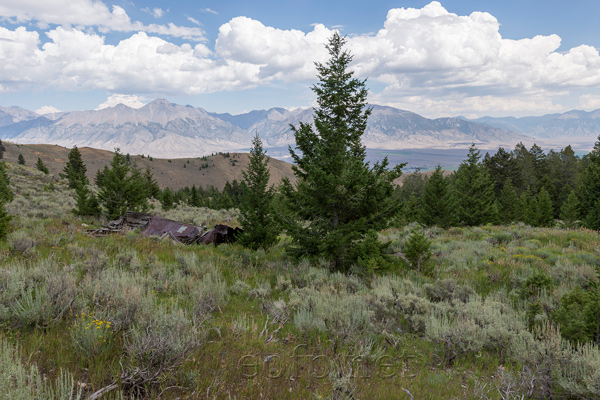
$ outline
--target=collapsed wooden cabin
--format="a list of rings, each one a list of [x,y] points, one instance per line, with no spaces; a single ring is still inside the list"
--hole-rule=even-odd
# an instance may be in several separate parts
[[[104,227],[97,229],[92,229],[85,231],[92,236],[103,236],[114,233],[124,234],[129,231],[139,230],[142,235],[147,237],[152,236],[156,236],[162,239],[169,238],[175,241],[189,245],[196,243],[213,244],[229,243],[234,242],[237,235],[242,231],[238,228],[232,228],[226,225],[217,225],[212,229],[207,231],[205,226],[197,226],[163,218],[144,213],[128,211],[121,217],[108,223]]]

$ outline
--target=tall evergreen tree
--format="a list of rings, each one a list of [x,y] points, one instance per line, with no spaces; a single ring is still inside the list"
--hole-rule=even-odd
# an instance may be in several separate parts
[[[146,188],[146,181],[140,171],[135,164],[129,164],[117,148],[109,167],[105,166],[103,170],[99,170],[96,175],[95,182],[99,189],[98,198],[104,209],[109,219],[114,219],[122,215],[127,211],[144,211],[148,209],[148,194]]]
[[[316,63],[319,81],[312,89],[316,93],[318,106],[315,110],[314,124],[302,123],[292,129],[295,135],[297,152],[289,148],[294,164],[293,168],[297,181],[295,189],[288,180],[284,181],[282,191],[286,200],[285,205],[290,214],[281,221],[293,241],[289,249],[292,254],[324,257],[330,260],[336,269],[347,269],[360,258],[364,260],[368,255],[357,255],[355,249],[366,239],[368,230],[378,229],[384,226],[400,205],[393,197],[392,181],[401,175],[401,166],[389,171],[387,158],[371,167],[366,160],[366,149],[361,143],[371,109],[367,107],[367,92],[365,81],[356,79],[348,68],[353,56],[343,49],[346,40],[335,32],[327,46],[330,57],[326,64]],[[376,254],[380,244],[376,239],[370,247]]]
[[[49,170],[44,163],[42,159],[38,157],[36,164],[36,168],[40,171],[46,174],[49,174]]]
[[[162,196],[160,198],[161,206],[164,211],[168,211],[174,207],[174,194],[172,190],[170,188],[166,187],[162,192]]]
[[[5,169],[6,168],[4,162],[0,162],[0,241],[5,240],[10,226],[10,221],[12,217],[8,215],[5,209],[5,204],[10,202],[13,200],[14,196],[9,186],[10,182],[8,175]]]
[[[14,195],[10,188],[10,180],[6,170],[6,166],[4,162],[0,162],[0,202],[5,204],[10,202],[14,199]]]
[[[600,135],[593,150],[585,156],[587,166],[581,175],[580,184],[578,188],[579,211],[582,218],[583,225],[588,228],[596,230],[600,230]]]
[[[157,199],[161,196],[161,192],[160,188],[151,171],[149,167],[146,167],[143,177],[145,181],[145,185],[148,198],[152,198]]]
[[[218,197],[218,208],[221,209],[225,209],[227,210],[233,208],[235,207],[231,198],[227,192],[223,191]]]
[[[534,197],[531,192],[529,188],[521,194],[519,198],[518,205],[518,217],[519,221],[523,222],[530,225],[536,225],[536,203]]]
[[[453,190],[456,198],[458,215],[460,223],[469,226],[480,225],[497,221],[497,209],[494,205],[495,199],[493,182],[490,180],[488,172],[479,164],[480,153],[473,143],[469,150],[467,160],[460,165],[457,171]]]
[[[518,172],[515,167],[516,163],[512,153],[506,151],[504,148],[500,147],[496,153],[491,157],[487,152],[482,163],[487,170],[491,179],[494,183],[494,192],[498,198],[507,179],[514,181],[515,177]]]
[[[68,160],[63,171],[64,175],[67,179],[69,183],[69,188],[75,189],[81,185],[87,185],[89,182],[85,174],[86,174],[87,169],[82,159],[81,154],[76,145],[70,151],[68,155]]]
[[[549,196],[551,200],[551,204],[556,216],[558,216],[558,207],[560,206],[558,198],[559,193],[558,192],[553,179],[548,175],[544,175],[539,182],[538,196],[543,188]]]
[[[529,151],[530,156],[533,167],[533,170],[536,181],[540,184],[543,177],[548,174],[547,161],[547,157],[542,148],[534,143],[531,147]],[[539,192],[539,186],[538,189]]]
[[[513,181],[513,184],[517,190],[518,195],[522,193],[528,189],[536,191],[537,183],[534,165],[531,155],[526,147],[522,143],[518,143],[512,153],[515,161],[515,167],[518,172]]]
[[[552,200],[550,195],[544,186],[542,187],[537,197],[536,206],[536,225],[544,227],[548,227],[551,226],[554,220],[554,212]]]
[[[398,188],[400,200],[404,202],[413,197],[420,201],[424,193],[425,189],[426,182],[423,176],[423,174],[418,167],[414,172],[405,176],[402,181],[402,185]]]
[[[200,207],[200,200],[199,193],[195,185],[195,183],[190,190],[190,194],[188,198],[188,204],[191,206],[196,207]]]
[[[443,170],[439,164],[432,175],[426,182],[422,199],[422,203],[421,220],[427,225],[438,225],[444,227],[450,227],[454,222],[454,215],[453,198],[450,193],[448,180],[443,175]]]
[[[3,159],[4,151],[5,153],[6,149],[4,145],[0,139],[0,159]]]
[[[576,191],[572,190],[568,196],[561,209],[560,215],[560,219],[564,222],[566,226],[571,228],[575,227],[576,223],[579,219],[579,203]]]
[[[18,157],[18,164],[23,165],[25,165],[25,160],[23,155],[21,154],[19,154]]]
[[[242,172],[243,176],[242,186],[243,190],[240,206],[240,221],[243,231],[238,239],[241,244],[252,249],[267,248],[276,243],[279,230],[274,220],[272,199],[274,195],[273,188],[268,186],[270,175],[268,167],[268,160],[260,138],[257,133],[252,142],[252,147],[250,152],[248,169]]]
[[[422,213],[423,203],[422,203],[426,182],[419,168],[416,168],[414,172],[405,176],[402,181],[402,185],[397,187],[395,190],[395,194],[401,202],[401,206],[399,210],[399,216],[404,223],[408,223],[421,221],[422,217]]]
[[[74,215],[85,216],[98,216],[102,213],[97,198],[91,190],[89,189],[88,185],[80,184],[75,190],[75,199],[76,207],[73,211]]]
[[[573,150],[570,145],[569,145],[560,151],[560,165],[558,168],[554,168],[549,175],[559,177],[556,186],[559,194],[560,204],[564,202],[570,193],[571,191],[566,188],[575,188],[579,179],[580,169],[580,159]]]
[[[499,199],[499,217],[500,223],[507,224],[519,220],[518,203],[519,199],[512,183],[512,179],[508,178],[504,183]]]

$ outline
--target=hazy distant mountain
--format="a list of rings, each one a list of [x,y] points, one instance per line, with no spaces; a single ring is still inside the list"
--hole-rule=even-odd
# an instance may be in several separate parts
[[[69,147],[76,145],[112,150],[118,146],[124,153],[152,155],[158,157],[192,157],[222,151],[232,151],[249,149],[253,135],[257,132],[265,142],[266,147],[277,147],[293,145],[294,137],[289,125],[297,126],[301,122],[311,123],[313,119],[313,109],[286,110],[282,108],[254,111],[238,115],[209,113],[200,108],[179,105],[158,99],[138,109],[131,108],[122,104],[101,110],[77,111],[54,115],[50,118],[24,110],[17,112],[12,106],[12,123],[6,118],[7,123],[0,127],[0,138],[22,143],[37,143],[56,144]],[[374,106],[363,141],[368,147],[386,149],[419,148],[441,148],[464,147],[476,142],[481,148],[495,148],[500,145],[513,147],[518,141],[527,141],[528,137],[499,128],[457,118],[428,119],[414,113],[389,107]]]
[[[485,147],[496,147],[500,144],[515,144],[522,140],[528,140],[526,136],[510,132],[500,129],[455,118],[428,119],[414,113],[390,107],[373,105],[373,112],[369,118],[366,132],[363,138],[363,143],[369,147],[385,149],[416,148],[430,147],[443,148],[462,146],[468,146],[474,142]],[[269,146],[282,146],[294,143],[294,138],[289,125],[297,126],[301,122],[310,123],[313,119],[313,113],[311,109],[298,109],[290,111],[280,108],[274,108],[266,111],[256,111],[238,116],[229,116],[229,122],[249,131],[259,133]]]
[[[585,137],[596,138],[600,133],[600,109],[589,112],[577,110],[570,111],[562,114],[552,114],[536,117],[525,117],[519,118],[509,117],[501,118],[487,117],[471,120],[470,121],[484,124],[501,129],[515,131],[530,136],[542,138],[577,137]]]
[[[529,141],[526,136],[501,129],[467,121],[457,118],[448,118],[428,119],[414,113],[384,106],[373,106],[373,113],[369,120],[368,128],[363,140],[367,146],[375,148],[434,148],[465,147],[474,143],[483,148],[496,148],[500,145],[513,145],[521,141]]]
[[[138,109],[131,108],[122,104],[101,110],[68,112],[52,122],[43,116],[31,121],[31,127],[24,124],[14,124],[0,128],[0,137],[22,143],[37,143],[56,144],[69,147],[76,145],[80,147],[85,146],[110,150],[119,147],[124,153],[143,154],[166,157],[190,157],[215,152],[246,147],[251,140],[251,134],[220,119],[212,116],[200,108],[177,105],[158,99]]]
[[[23,121],[31,120],[39,117],[39,115],[31,111],[15,106],[9,107],[0,107],[0,127],[9,125]]]

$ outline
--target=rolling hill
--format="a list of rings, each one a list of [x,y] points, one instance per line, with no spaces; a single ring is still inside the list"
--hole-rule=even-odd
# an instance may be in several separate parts
[[[161,188],[168,187],[176,189],[194,185],[206,187],[213,186],[221,190],[227,181],[242,180],[242,170],[247,169],[249,153],[229,153],[229,156],[218,154],[206,157],[206,160],[198,158],[161,159],[144,157],[137,155],[131,155],[131,159],[142,169],[149,167]],[[58,145],[36,144],[18,144],[2,141],[6,148],[3,161],[17,163],[18,154],[22,154],[28,166],[34,167],[38,157],[42,159],[52,174],[58,175],[64,169],[70,149]],[[109,151],[87,147],[81,147],[80,151],[87,168],[87,175],[92,183],[97,171],[110,163],[114,153]],[[290,164],[270,157],[269,164],[271,175],[270,184],[277,184],[282,178],[287,177],[294,181],[294,176]],[[200,168],[207,164],[207,168]]]

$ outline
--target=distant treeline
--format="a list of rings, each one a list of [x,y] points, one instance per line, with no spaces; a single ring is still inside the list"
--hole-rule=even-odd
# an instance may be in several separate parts
[[[522,222],[534,226],[551,226],[559,219],[566,227],[579,225],[600,230],[599,210],[600,204],[600,193],[594,192],[594,175],[597,162],[592,162],[592,158],[597,156],[598,150],[583,157],[576,156],[570,145],[559,151],[550,150],[547,154],[536,143],[528,149],[520,142],[511,152],[501,147],[493,156],[487,153],[482,157],[480,152],[473,144],[466,159],[455,172],[448,174],[439,166],[429,177],[417,170],[406,177],[395,193],[402,207],[394,222],[398,225],[417,222],[430,226],[474,226],[488,224],[508,224],[514,222]],[[243,184],[235,180],[226,184],[223,190],[192,186],[173,192],[174,203],[186,203],[192,206],[226,209],[238,207],[243,196]]]
[[[194,184],[191,188],[187,186],[177,191],[173,192],[173,201],[176,203],[185,203],[191,206],[198,207],[207,207],[213,209],[223,209],[238,208],[242,199],[243,191],[243,186],[239,181],[235,180],[231,182],[227,181],[222,191],[212,186],[205,188],[201,186],[197,187]],[[171,189],[164,189],[166,191]]]
[[[482,159],[479,151],[473,144],[467,158],[453,174],[445,175],[439,166],[431,176],[427,177],[417,171],[406,177],[402,186],[397,188],[397,194],[404,205],[398,220],[402,223],[414,222],[445,227],[461,225],[470,226],[489,224],[506,224],[514,222],[522,222],[534,226],[551,226],[559,218],[566,226],[578,224],[595,229],[600,229],[599,213],[600,201],[598,175],[598,148],[584,157],[577,157],[570,145],[559,151],[550,150],[547,154],[535,143],[529,150],[520,142],[511,152],[501,148],[491,157],[488,152]]]

